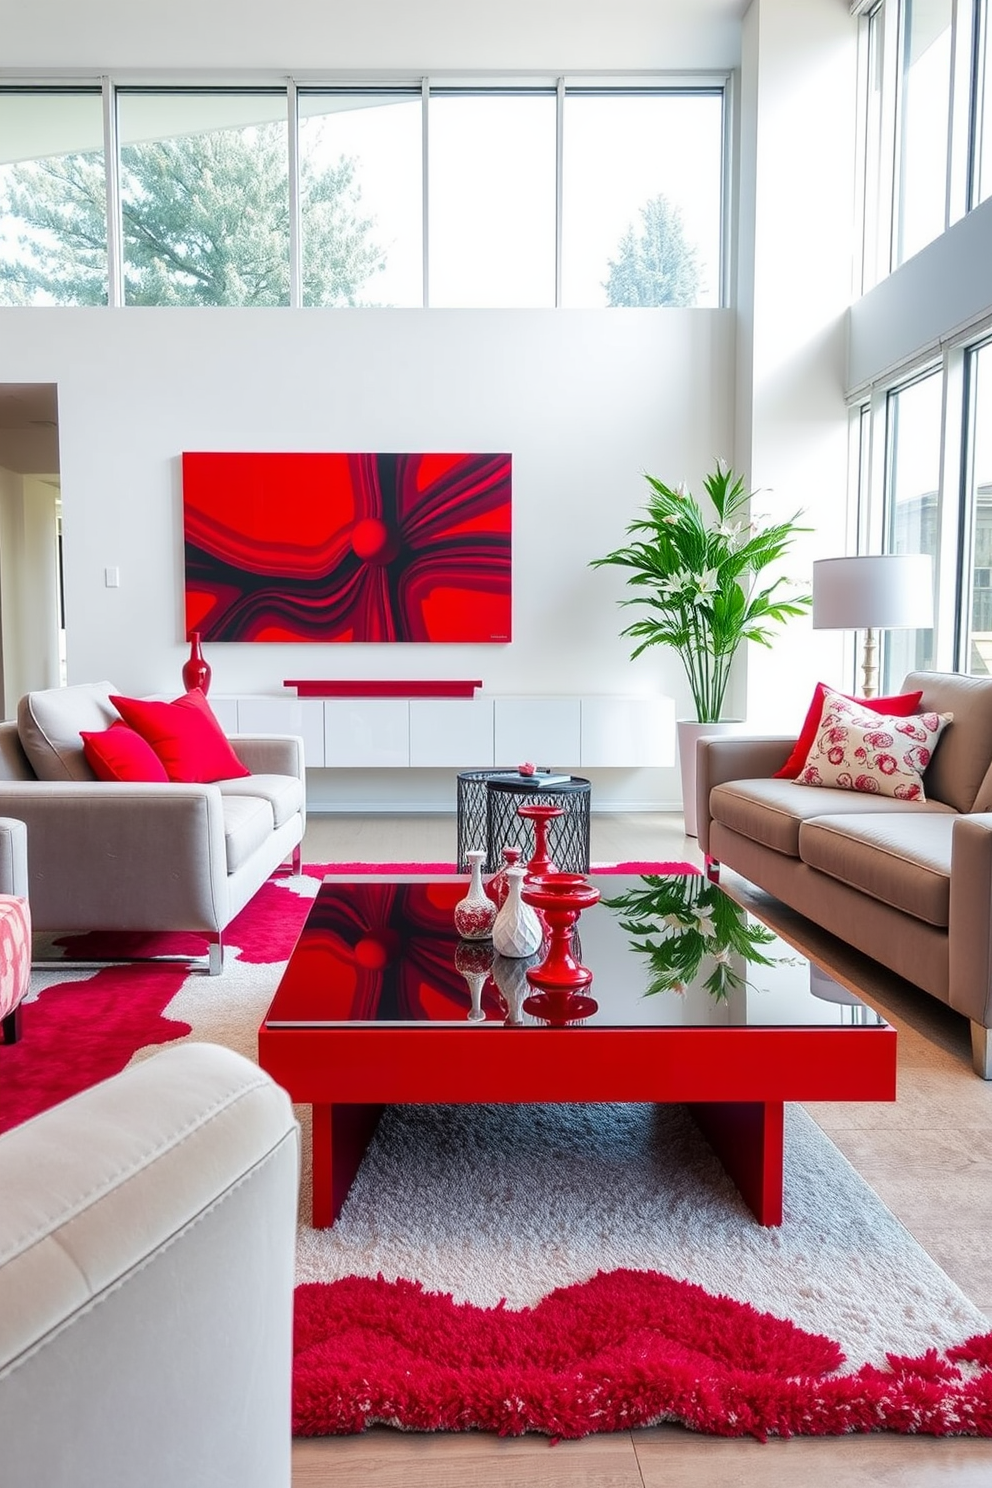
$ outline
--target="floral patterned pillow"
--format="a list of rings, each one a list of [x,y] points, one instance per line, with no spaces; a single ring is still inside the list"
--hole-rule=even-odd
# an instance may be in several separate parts
[[[836,693],[827,691],[813,744],[796,782],[801,785],[830,787],[889,796],[908,801],[924,802],[923,776],[944,728],[952,721],[953,714],[928,712],[906,717],[891,717],[873,712]]]

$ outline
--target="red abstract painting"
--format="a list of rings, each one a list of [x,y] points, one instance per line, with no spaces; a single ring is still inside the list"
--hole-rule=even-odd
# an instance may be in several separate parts
[[[186,627],[206,641],[312,642],[508,642],[511,637],[511,456],[504,453],[309,454],[184,452],[183,457]]]

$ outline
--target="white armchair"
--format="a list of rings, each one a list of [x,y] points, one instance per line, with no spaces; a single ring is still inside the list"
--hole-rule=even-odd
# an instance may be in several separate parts
[[[215,1045],[175,1044],[0,1137],[0,1483],[10,1488],[289,1488],[291,1473],[291,1342],[299,1159],[297,1126],[287,1094],[249,1060]]]

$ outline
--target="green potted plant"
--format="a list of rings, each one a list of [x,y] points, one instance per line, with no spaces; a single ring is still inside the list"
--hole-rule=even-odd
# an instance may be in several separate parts
[[[651,475],[644,475],[652,491],[642,513],[626,526],[631,543],[592,561],[591,567],[624,567],[633,593],[620,603],[642,607],[642,614],[621,632],[635,641],[632,660],[656,644],[674,649],[683,664],[696,710],[691,733],[707,732],[699,726],[720,724],[733,660],[745,640],[769,646],[773,628],[806,611],[811,603],[811,594],[781,592],[790,582],[783,575],[762,586],[758,577],[788,552],[797,534],[810,530],[797,524],[799,513],[787,521],[761,525],[747,514],[753,494],[728,465],[718,460],[716,470],[705,477],[704,486],[712,511],[709,515],[683,486],[673,489]],[[680,740],[686,832],[694,836],[694,740]]]

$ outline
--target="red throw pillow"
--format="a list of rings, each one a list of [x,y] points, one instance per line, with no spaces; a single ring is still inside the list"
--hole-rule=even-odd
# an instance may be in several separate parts
[[[85,757],[99,780],[104,781],[152,782],[168,782],[169,777],[158,755],[142,737],[119,719],[103,732],[81,731]]]
[[[795,779],[800,775],[815,740],[826,693],[837,691],[820,681],[816,686],[812,700],[796,744],[786,763],[772,778]],[[907,717],[917,712],[922,696],[922,691],[888,697],[868,699],[842,694],[840,696],[876,712],[898,717]]]
[[[251,773],[238,759],[200,689],[193,689],[184,696],[171,702],[151,701],[114,696],[110,699],[126,723],[149,744],[163,765],[170,781],[208,783],[222,779],[243,778]]]

